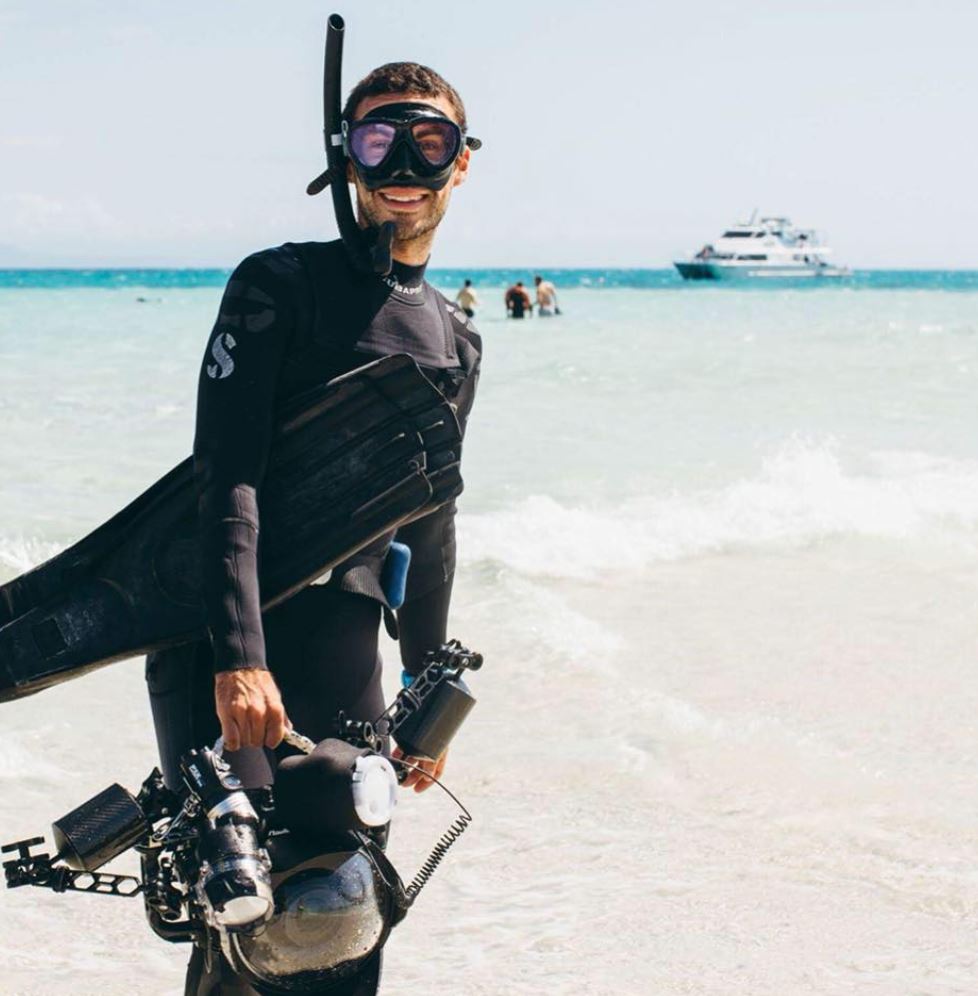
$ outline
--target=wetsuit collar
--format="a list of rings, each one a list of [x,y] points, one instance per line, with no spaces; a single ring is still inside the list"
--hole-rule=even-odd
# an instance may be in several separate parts
[[[410,265],[395,259],[392,262],[392,269],[389,275],[379,278],[394,291],[396,295],[410,301],[423,301],[424,277],[427,265],[427,260],[424,264],[416,265]]]

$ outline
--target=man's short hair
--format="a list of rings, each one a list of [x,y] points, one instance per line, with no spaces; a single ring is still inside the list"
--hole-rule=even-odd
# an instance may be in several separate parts
[[[343,119],[351,120],[360,102],[369,97],[391,94],[407,94],[430,98],[444,97],[452,107],[456,121],[463,131],[467,131],[467,121],[463,102],[457,91],[440,75],[428,67],[412,62],[396,62],[383,65],[373,70],[352,89],[343,110]]]

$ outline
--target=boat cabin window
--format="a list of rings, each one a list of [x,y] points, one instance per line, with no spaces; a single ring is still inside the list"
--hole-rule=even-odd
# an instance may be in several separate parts
[[[766,254],[744,254],[736,256],[738,260],[753,261],[766,261],[768,258]]]
[[[728,231],[724,233],[723,238],[748,238],[752,237],[753,233],[748,231]]]

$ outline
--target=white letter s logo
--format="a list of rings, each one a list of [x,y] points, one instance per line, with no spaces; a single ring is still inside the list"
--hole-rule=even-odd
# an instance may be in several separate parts
[[[211,354],[217,363],[207,365],[207,375],[212,379],[223,379],[229,376],[233,372],[235,365],[229,351],[235,347],[236,341],[230,332],[217,334],[211,347]]]

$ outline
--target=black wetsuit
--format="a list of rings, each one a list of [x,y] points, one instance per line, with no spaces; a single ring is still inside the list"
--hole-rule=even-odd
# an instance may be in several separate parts
[[[194,458],[198,485],[204,585],[212,641],[151,655],[147,661],[147,677],[164,775],[171,788],[179,786],[178,759],[188,749],[214,742],[220,732],[214,705],[213,672],[250,667],[270,668],[281,690],[285,709],[296,730],[317,741],[333,734],[333,720],[339,708],[355,719],[374,720],[383,710],[377,637],[382,614],[392,632],[398,630],[404,669],[416,674],[425,653],[444,642],[455,563],[454,502],[399,530],[396,538],[412,549],[405,602],[393,618],[380,585],[381,568],[393,534],[382,538],[337,567],[325,584],[313,584],[265,615],[261,614],[257,572],[260,491],[276,409],[294,395],[381,356],[409,352],[456,408],[463,430],[473,402],[481,354],[481,340],[462,312],[423,280],[424,268],[397,264],[389,278],[354,271],[340,242],[289,244],[248,257],[231,275],[201,368]],[[245,749],[228,756],[247,787],[269,782],[275,758],[258,749]],[[192,992],[221,992],[201,986]]]

